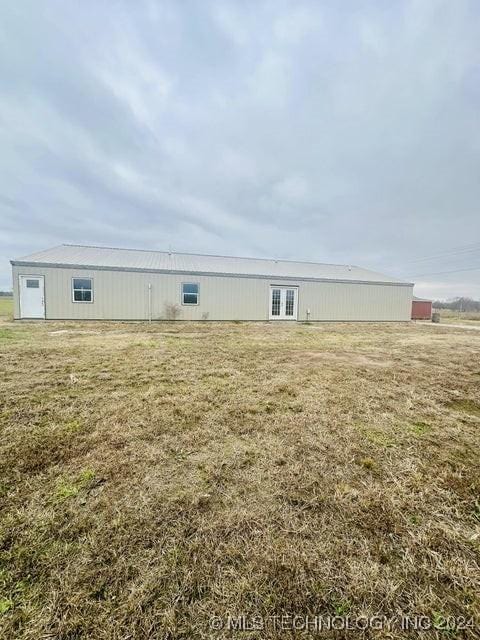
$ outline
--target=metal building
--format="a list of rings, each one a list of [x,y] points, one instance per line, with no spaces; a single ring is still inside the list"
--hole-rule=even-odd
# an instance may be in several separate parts
[[[413,283],[404,282],[355,266],[163,252],[71,245],[62,245],[11,261],[13,273],[14,315],[15,319],[26,318],[92,320],[151,320],[169,319],[192,320],[250,320],[255,321],[278,320],[343,321],[410,321]]]

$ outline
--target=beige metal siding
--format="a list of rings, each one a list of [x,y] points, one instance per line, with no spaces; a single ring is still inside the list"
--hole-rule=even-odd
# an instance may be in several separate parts
[[[307,309],[310,309],[310,320],[406,321],[410,319],[412,286],[323,282],[285,281],[278,279],[220,276],[196,276],[113,270],[31,266],[14,266],[15,318],[19,317],[18,274],[45,275],[46,319],[95,319],[148,320],[148,285],[152,284],[152,319],[166,319],[166,305],[177,304],[180,310],[178,318],[184,320],[267,320],[269,315],[269,289],[271,284],[299,287],[299,320],[307,320]],[[93,278],[94,298],[93,303],[73,303],[72,298],[72,277]],[[181,305],[181,286],[182,282],[197,282],[200,286],[200,304],[193,306]]]
[[[403,321],[409,321],[413,286],[398,286],[370,284],[332,283],[319,283],[303,282],[299,294],[299,319],[304,320],[307,316],[307,309],[310,309],[310,319],[314,320],[349,321],[367,321],[371,320],[382,321],[398,320]]]

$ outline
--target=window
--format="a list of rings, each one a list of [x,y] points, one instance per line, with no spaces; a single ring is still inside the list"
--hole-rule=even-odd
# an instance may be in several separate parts
[[[199,285],[195,283],[182,283],[182,304],[187,305],[197,305],[199,298]]]
[[[291,289],[287,289],[286,291],[285,314],[287,316],[293,316],[294,314],[294,307],[295,291]]]
[[[73,302],[93,302],[93,282],[91,278],[72,278],[73,294]]]
[[[27,279],[26,282],[26,288],[39,288],[39,280],[35,279]]]
[[[280,314],[281,291],[280,289],[279,289],[273,289],[272,292],[272,316],[279,316]]]

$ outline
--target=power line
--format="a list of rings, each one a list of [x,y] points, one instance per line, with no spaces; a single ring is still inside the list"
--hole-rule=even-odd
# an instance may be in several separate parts
[[[480,270],[480,266],[469,268],[464,269],[460,269],[445,271],[429,273],[419,274],[409,277],[415,277],[415,278],[432,275],[441,275],[445,274],[462,272],[469,271]]]
[[[474,252],[480,251],[480,243],[475,243],[462,247],[456,248],[458,249],[453,248],[447,251],[441,253],[426,257],[424,257],[409,261],[406,261],[410,264],[424,261],[434,260],[440,258],[451,256],[459,255],[463,255]]]

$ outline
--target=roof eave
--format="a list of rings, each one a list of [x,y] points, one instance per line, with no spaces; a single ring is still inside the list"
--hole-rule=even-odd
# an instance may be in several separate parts
[[[219,272],[190,270],[168,269],[152,269],[137,267],[123,267],[92,265],[83,265],[68,263],[39,262],[19,260],[10,260],[11,266],[24,266],[47,267],[75,269],[82,269],[112,271],[122,271],[165,274],[180,275],[188,274],[202,276],[227,277],[254,278],[258,278],[282,281],[330,282],[357,284],[383,285],[398,286],[414,286],[414,283],[397,281],[385,281],[335,278],[322,278],[278,275],[274,274],[265,274],[255,273],[249,274],[229,272]]]

